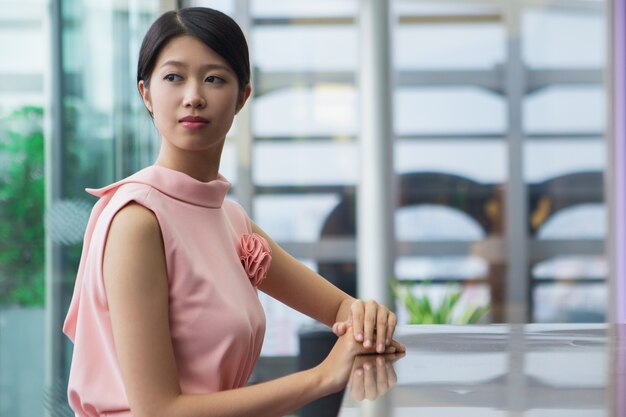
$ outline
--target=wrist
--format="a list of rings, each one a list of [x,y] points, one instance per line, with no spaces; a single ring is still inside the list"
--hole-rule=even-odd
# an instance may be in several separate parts
[[[339,391],[344,388],[340,383],[335,372],[324,365],[324,361],[310,370],[311,374],[311,380],[314,385],[314,389],[319,389],[321,397],[329,395]]]
[[[350,296],[342,301],[336,313],[335,322],[340,322],[347,321],[350,317],[351,305],[357,300]]]

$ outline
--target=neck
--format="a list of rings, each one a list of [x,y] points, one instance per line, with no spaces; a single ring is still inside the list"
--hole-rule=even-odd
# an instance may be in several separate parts
[[[208,182],[214,180],[218,177],[221,154],[223,145],[216,149],[200,151],[190,151],[178,149],[175,152],[166,145],[162,144],[158,157],[155,164],[184,173],[202,182]]]

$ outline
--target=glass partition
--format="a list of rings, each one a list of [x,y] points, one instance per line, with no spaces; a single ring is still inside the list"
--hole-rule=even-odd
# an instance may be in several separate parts
[[[601,179],[605,166],[604,122],[606,113],[603,79],[606,20],[602,2],[556,2],[539,5],[522,2],[439,2],[398,0],[393,2],[394,134],[394,165],[400,186],[396,218],[397,251],[396,278],[410,287],[416,296],[431,294],[435,306],[448,291],[463,289],[459,310],[482,304],[491,311],[482,321],[503,322],[511,302],[507,289],[522,280],[527,321],[604,321],[606,278],[603,243],[606,236]],[[252,1],[249,8],[237,2],[226,11],[245,21],[254,65],[254,92],[248,130],[240,133],[251,142],[251,214],[256,221],[297,257],[308,260],[314,269],[346,290],[356,292],[355,194],[359,185],[358,1],[316,2],[315,8],[306,2]],[[506,218],[519,212],[507,205],[507,192],[522,196],[527,233],[509,239]],[[527,249],[524,274],[512,276],[508,267],[516,249],[506,249],[505,241]],[[518,73],[523,89],[519,95],[510,93],[506,75]],[[595,295],[586,301],[566,294],[584,293],[590,287]],[[409,320],[401,300],[397,306],[403,320]],[[189,4],[212,6],[211,2],[194,1]]]
[[[522,300],[526,322],[606,321],[608,300],[607,265],[604,247],[609,236],[603,180],[606,168],[606,90],[604,83],[607,19],[604,1],[434,1],[396,0],[391,2],[393,21],[393,138],[393,165],[399,185],[395,222],[397,241],[394,281],[401,282],[414,297],[426,297],[435,309],[448,294],[460,291],[458,306],[445,320],[458,321],[479,305],[489,308],[481,322],[506,322],[508,307]],[[36,416],[63,403],[71,345],[58,330],[71,297],[86,221],[94,200],[83,189],[106,185],[154,162],[159,138],[135,88],[135,69],[139,45],[147,27],[160,14],[160,1],[104,2],[59,0],[6,1],[0,19],[0,348],[0,416]],[[254,96],[229,133],[220,171],[234,184],[230,197],[242,203],[253,219],[293,255],[350,294],[357,293],[355,196],[359,188],[359,71],[358,0],[250,0],[189,0],[179,5],[207,5],[232,15],[245,29],[251,49]],[[263,357],[292,357],[298,354],[297,331],[311,320],[261,294],[269,320]],[[403,322],[427,320],[409,312],[399,296],[395,305]],[[506,219],[514,218],[523,223],[522,232],[511,236]],[[509,273],[521,247],[522,273]],[[46,276],[49,283],[49,318],[44,311]],[[518,197],[523,209],[510,206],[511,196]],[[513,300],[508,288],[524,288]]]
[[[154,159],[158,144],[155,130],[136,89],[136,65],[140,42],[147,28],[158,14],[159,2],[147,1],[124,3],[105,3],[61,0],[58,4],[60,8],[60,45],[56,46],[61,56],[57,82],[60,83],[59,97],[54,97],[53,102],[61,106],[61,120],[56,120],[60,153],[57,158],[51,161],[53,176],[49,185],[52,191],[48,212],[53,214],[48,225],[48,237],[50,241],[50,273],[54,274],[53,281],[58,283],[58,301],[63,319],[72,294],[82,246],[82,234],[66,235],[68,219],[84,228],[95,198],[85,192],[85,188],[98,188],[111,183],[140,169]],[[49,383],[60,385],[66,380],[72,344],[62,335],[64,343],[59,356],[50,360],[64,360],[63,366],[49,370],[56,380]],[[55,389],[49,395],[48,404],[53,404],[66,396],[65,392]]]

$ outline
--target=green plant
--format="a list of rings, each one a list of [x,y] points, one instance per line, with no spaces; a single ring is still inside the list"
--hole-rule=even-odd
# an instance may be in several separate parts
[[[428,282],[422,283],[422,293],[419,297],[411,291],[412,284],[402,283],[392,280],[392,290],[395,296],[404,303],[408,314],[408,324],[473,324],[478,323],[489,311],[489,306],[480,306],[470,305],[460,312],[457,319],[454,318],[458,307],[458,303],[463,293],[463,287],[448,284],[444,297],[436,307],[428,295]]]
[[[0,305],[9,305],[14,304],[26,306],[43,305],[45,289],[44,246],[44,160],[43,111],[42,107],[26,106],[0,120]]]

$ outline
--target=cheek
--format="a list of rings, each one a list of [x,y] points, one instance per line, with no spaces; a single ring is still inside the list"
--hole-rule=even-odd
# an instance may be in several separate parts
[[[155,125],[160,132],[169,129],[170,119],[168,116],[172,114],[171,99],[159,92],[155,92],[152,96],[152,101],[151,101],[153,117]]]
[[[228,94],[223,96],[220,100],[222,104],[220,107],[220,113],[225,115],[229,115],[234,116],[237,110],[239,100],[239,96],[237,95]]]
[[[152,97],[152,104],[154,108],[159,109],[166,109],[172,106],[175,99],[175,97],[170,91],[169,95],[167,92],[160,90],[153,92]]]
[[[173,97],[166,95],[162,96],[154,96],[152,102],[154,119],[155,123],[160,130],[167,128],[172,124],[172,118],[171,116],[176,114],[176,109],[174,103]]]

